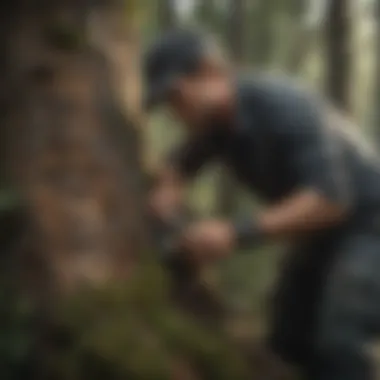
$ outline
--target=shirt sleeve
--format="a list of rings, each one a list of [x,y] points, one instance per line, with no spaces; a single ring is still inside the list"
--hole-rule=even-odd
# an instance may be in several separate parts
[[[169,165],[173,167],[184,179],[190,179],[194,177],[203,166],[205,164],[214,158],[218,152],[219,142],[218,137],[212,134],[189,139],[181,145],[177,147],[169,154],[168,161]]]
[[[324,114],[324,107],[311,99],[306,97],[295,101],[285,105],[284,109],[280,109],[277,115],[277,119],[274,124],[282,146],[289,160],[290,168],[295,172],[298,188],[311,188],[319,192],[328,199],[341,204],[350,205],[353,198],[349,169],[345,160],[343,142],[328,124],[327,119]]]

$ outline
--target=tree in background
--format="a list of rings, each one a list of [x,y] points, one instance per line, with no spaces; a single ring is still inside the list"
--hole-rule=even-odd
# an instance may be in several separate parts
[[[377,137],[377,145],[380,146],[380,48],[379,44],[380,38],[380,0],[376,0],[375,6],[376,24],[376,34],[374,39],[376,48],[375,61],[375,89],[373,109],[372,114],[373,112],[373,123],[372,127]]]
[[[278,9],[278,3],[274,0],[259,0],[261,1],[247,2],[247,12],[249,16],[249,21],[247,31],[248,46],[250,46],[249,55],[249,61],[252,62],[255,67],[264,68],[270,64],[273,56],[273,51],[275,44],[276,29],[275,26],[275,16]]]
[[[352,46],[351,41],[352,33],[351,26],[352,16],[350,7],[351,5],[350,0],[331,0],[328,4],[326,26],[326,85],[327,93],[333,102],[339,107],[344,110],[349,111],[351,106],[350,89],[351,83],[352,55]]]
[[[195,9],[193,17],[196,23],[201,25],[202,27],[206,27],[209,31],[218,35],[222,40],[224,42],[225,35],[227,14],[226,9],[220,1],[216,0],[198,0]]]
[[[296,74],[300,73],[301,69],[313,47],[315,47],[317,38],[319,35],[321,21],[325,12],[325,7],[327,4],[327,0],[322,0],[318,1],[312,0],[290,0],[288,8],[288,18],[292,32],[290,46],[287,52],[284,66],[287,71],[292,74]]]
[[[160,0],[158,1],[160,25],[160,29],[164,31],[167,29],[172,29],[172,28],[177,26],[177,17],[176,13],[175,0]]]
[[[296,33],[294,32],[295,26],[299,24],[299,15],[301,11],[303,0],[272,0],[264,1],[261,0],[252,2],[245,2],[247,22],[246,41],[247,39],[246,50],[246,57],[248,62],[252,63],[253,66],[265,70],[281,63],[284,59],[281,55],[289,50],[288,46],[298,45],[298,43],[294,42]]]
[[[245,59],[246,47],[246,5],[246,0],[230,0],[229,3],[228,13],[229,17],[229,24],[227,28],[228,39],[229,43],[229,49],[234,63],[238,66],[242,65]]]
[[[228,16],[225,31],[225,38],[227,42],[229,54],[235,66],[238,67],[244,65],[246,50],[246,21],[245,23],[246,15],[246,0],[229,0],[227,12]],[[235,181],[230,176],[230,174],[223,166],[220,175],[220,179],[217,190],[217,211],[225,216],[232,216],[237,208],[237,189]]]

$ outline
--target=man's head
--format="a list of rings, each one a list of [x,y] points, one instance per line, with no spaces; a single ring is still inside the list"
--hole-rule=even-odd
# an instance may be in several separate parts
[[[179,30],[166,33],[154,43],[148,51],[145,60],[145,78],[147,82],[147,91],[146,104],[149,109],[163,102],[188,126],[196,127],[205,124],[210,120],[217,118],[218,114],[228,103],[232,94],[232,87],[226,62],[217,43],[208,36],[189,30]]]

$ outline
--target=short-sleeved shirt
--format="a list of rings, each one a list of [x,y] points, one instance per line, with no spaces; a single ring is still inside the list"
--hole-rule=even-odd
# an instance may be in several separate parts
[[[361,136],[355,136],[350,124],[316,95],[308,92],[299,85],[285,78],[257,78],[248,76],[236,78],[237,105],[235,122],[231,129],[221,125],[216,125],[201,136],[186,141],[184,145],[177,149],[173,163],[184,177],[193,177],[206,162],[216,159],[225,164],[241,183],[247,186],[266,202],[273,203],[298,190],[305,189],[314,189],[332,200],[343,203],[350,202],[356,207],[380,207],[380,162],[373,149],[364,142]]]

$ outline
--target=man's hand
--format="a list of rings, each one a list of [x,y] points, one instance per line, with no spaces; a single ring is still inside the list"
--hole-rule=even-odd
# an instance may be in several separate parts
[[[159,173],[156,186],[152,190],[148,198],[148,204],[151,214],[165,222],[170,222],[174,217],[174,219],[183,205],[184,197],[184,185],[179,176],[172,168],[165,168]]]
[[[228,257],[232,252],[235,247],[236,237],[234,227],[230,222],[222,220],[207,220],[198,222],[192,224],[185,229],[180,240],[180,244],[184,249],[188,251],[191,256],[195,261],[202,262],[208,262]]]
[[[148,199],[148,204],[151,212],[153,216],[164,222],[169,223],[176,219],[176,217],[182,206],[182,194],[174,188],[166,187],[168,188],[160,188],[156,190],[151,193]]]

